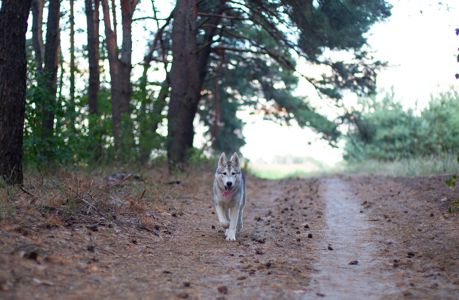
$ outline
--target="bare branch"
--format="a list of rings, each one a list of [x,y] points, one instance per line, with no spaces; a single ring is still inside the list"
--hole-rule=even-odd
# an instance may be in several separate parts
[[[117,22],[116,9],[116,5],[115,0],[111,0],[111,10],[113,22],[113,31],[115,32],[115,36],[117,33]]]
[[[165,20],[167,21],[160,28],[159,21],[160,19],[157,18],[157,13],[156,8],[152,0],[152,6],[154,15],[153,19],[156,20],[156,24],[158,29],[157,33],[156,33],[153,41],[150,45],[148,53],[144,56],[144,64],[148,65],[152,61],[156,61],[164,63],[164,68],[167,73],[168,61],[165,54],[165,49],[162,37],[165,29],[169,24],[173,16],[173,10],[171,13]],[[162,59],[158,59],[153,57],[153,52],[157,49],[158,43],[160,43]]]
[[[111,25],[111,20],[109,7],[108,2],[108,0],[101,0],[102,7],[103,11],[104,21],[105,26],[106,42],[108,57],[110,61],[115,61],[118,59],[117,46],[117,37],[116,32],[113,31]]]
[[[146,17],[142,17],[134,18],[133,21],[134,22],[145,20],[163,21],[165,21],[169,19],[167,18],[159,18],[148,16],[144,16]]]

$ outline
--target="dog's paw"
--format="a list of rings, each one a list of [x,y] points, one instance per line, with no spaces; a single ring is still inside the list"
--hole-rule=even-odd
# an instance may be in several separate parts
[[[235,241],[236,239],[235,235],[235,231],[231,230],[227,229],[229,230],[226,230],[225,234],[226,238],[226,240],[231,241]]]

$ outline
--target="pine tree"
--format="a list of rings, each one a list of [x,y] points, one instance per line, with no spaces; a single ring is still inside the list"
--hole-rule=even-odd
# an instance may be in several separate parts
[[[212,81],[206,74],[216,73],[214,69],[221,53],[232,53],[232,59],[226,61],[220,74],[231,73],[232,68],[247,64],[247,74],[238,77],[239,81],[246,81],[267,100],[274,102],[273,111],[282,111],[277,115],[296,119],[301,126],[310,126],[323,133],[326,138],[334,140],[339,134],[334,123],[318,113],[306,102],[290,94],[296,84],[291,78],[296,69],[294,56],[304,59],[313,67],[320,67],[326,70],[321,77],[301,74],[320,95],[339,101],[346,90],[362,95],[374,93],[376,72],[381,63],[375,61],[362,48],[366,42],[365,34],[372,24],[390,16],[390,6],[383,0],[357,1],[292,1],[288,0],[266,1],[207,1],[183,0],[177,2],[174,12],[174,20],[172,34],[172,45],[173,61],[171,73],[171,95],[168,118],[168,157],[171,168],[180,167],[186,162],[186,154],[193,144],[193,122],[206,80]],[[335,51],[346,51],[350,59],[344,61],[328,53]],[[237,92],[241,84],[236,82],[226,87]],[[286,89],[276,88],[276,83],[285,83]],[[247,95],[239,94],[243,99]]]
[[[27,65],[25,44],[27,27],[27,20],[31,4],[31,0],[3,0],[1,4],[0,13],[0,122],[0,178],[11,184],[23,184],[22,160],[23,129],[25,110],[26,80],[27,74]]]

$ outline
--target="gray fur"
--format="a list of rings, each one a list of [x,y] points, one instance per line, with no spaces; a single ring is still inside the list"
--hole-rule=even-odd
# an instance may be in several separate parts
[[[217,168],[215,173],[215,177],[213,187],[213,202],[216,210],[218,221],[225,229],[225,236],[227,240],[236,240],[236,232],[240,232],[243,227],[243,211],[245,204],[246,193],[245,184],[245,178],[240,167],[240,163],[238,155],[235,152],[227,162],[226,156],[223,152],[219,159]]]

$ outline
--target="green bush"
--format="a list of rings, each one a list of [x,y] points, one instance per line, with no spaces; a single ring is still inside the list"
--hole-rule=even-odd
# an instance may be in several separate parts
[[[363,104],[363,109],[352,114],[353,125],[346,136],[345,159],[349,161],[380,160],[385,161],[392,161],[401,159],[432,156],[441,156],[445,154],[457,153],[459,149],[459,94],[455,91],[449,91],[432,98],[430,104],[417,115],[412,109],[405,110],[399,102],[395,101],[393,95],[388,95],[381,101],[371,100]]]

